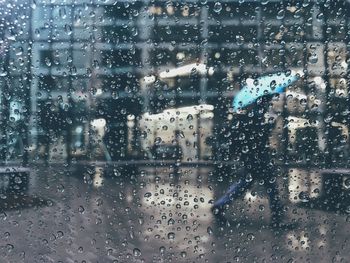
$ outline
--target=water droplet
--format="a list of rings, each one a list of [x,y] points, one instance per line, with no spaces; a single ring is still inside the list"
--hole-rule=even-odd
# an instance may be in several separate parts
[[[276,87],[276,81],[274,80],[272,80],[270,84],[270,87],[273,91]]]
[[[309,57],[309,63],[314,64],[318,62],[318,58],[317,54],[311,54]]]
[[[307,100],[303,98],[304,99],[300,99],[300,105],[302,106],[306,106],[307,104]]]
[[[301,9],[297,9],[299,10],[296,10],[293,16],[293,17],[297,19],[301,17],[302,11],[301,13]]]
[[[321,11],[321,13],[317,14],[316,18],[318,19],[316,20],[322,21],[324,17],[324,15]]]
[[[79,213],[83,214],[85,210],[83,206],[79,206],[78,210],[79,212]]]
[[[310,201],[310,197],[308,193],[304,191],[303,191],[299,193],[299,198],[301,201],[302,202],[308,202]]]
[[[73,31],[71,26],[67,24],[66,24],[64,28],[65,28],[65,31],[67,35],[71,35]]]
[[[21,47],[17,48],[16,49],[16,54],[17,56],[21,56],[23,53],[23,48]]]
[[[52,64],[50,59],[46,57],[45,59],[45,63],[49,68]]]
[[[179,137],[181,138],[185,138],[184,132],[182,131],[179,132]]]
[[[93,68],[95,69],[99,69],[99,61],[98,60],[94,60],[93,63]]]
[[[65,189],[63,185],[61,184],[60,183],[57,187],[58,192],[62,192],[60,193],[64,192],[64,188]]]
[[[350,188],[350,178],[347,178],[346,180],[345,178],[344,185],[346,188]]]
[[[159,249],[159,252],[162,254],[164,254],[166,250],[167,249],[163,246],[162,245]]]
[[[294,98],[293,94],[288,94],[287,96],[287,100],[289,100],[289,101],[293,99]]]
[[[142,131],[140,135],[141,139],[146,139],[147,137],[147,132],[146,131]]]
[[[214,12],[219,13],[221,12],[222,8],[222,4],[220,2],[216,2],[214,5]]]
[[[0,213],[0,220],[6,220],[7,218],[7,214],[5,212],[1,212],[3,213]]]
[[[250,240],[254,240],[255,238],[254,234],[252,233],[248,233],[247,235],[247,239]]]
[[[245,182],[249,182],[253,181],[253,178],[251,174],[247,174],[245,180],[247,181]]]
[[[213,231],[211,227],[209,226],[207,229],[207,233],[210,235],[214,234],[213,233]]]
[[[167,236],[169,238],[167,239],[174,240],[175,238],[175,233],[173,232],[169,232]]]
[[[236,41],[238,45],[243,45],[244,44],[244,40],[245,40],[243,36],[239,35],[236,35]]]
[[[141,256],[141,252],[140,249],[136,248],[133,249],[133,254],[136,258],[137,257]]]
[[[10,244],[7,244],[6,247],[7,251],[10,252],[14,249],[14,245]]]
[[[117,169],[114,168],[113,171],[114,176],[118,177],[121,176],[121,172]]]
[[[22,179],[20,177],[16,176],[14,179],[15,183],[18,184],[22,183]]]
[[[60,238],[64,236],[64,233],[62,231],[58,231],[57,233],[57,237]]]
[[[31,6],[32,9],[36,9],[37,5],[35,0],[33,0]]]
[[[34,31],[34,34],[37,36],[35,37],[40,37],[40,31],[37,27]]]
[[[64,8],[60,8],[59,10],[59,14],[60,18],[65,19],[67,16],[66,9]]]
[[[156,145],[157,145],[161,144],[162,140],[160,137],[156,137],[154,143]]]
[[[348,206],[345,208],[345,212],[349,214],[350,212],[350,206]]]
[[[285,17],[285,10],[281,9],[283,10],[280,10],[277,14],[277,19],[281,20],[282,19]]]
[[[152,196],[152,193],[148,192],[144,194],[144,197],[148,198]]]
[[[168,225],[174,225],[175,224],[175,220],[171,218],[168,220]]]
[[[7,76],[8,72],[7,71],[4,67],[1,67],[0,72],[0,76],[2,77]]]
[[[249,151],[248,145],[247,147],[246,145],[242,147],[242,152],[244,153],[248,153]]]

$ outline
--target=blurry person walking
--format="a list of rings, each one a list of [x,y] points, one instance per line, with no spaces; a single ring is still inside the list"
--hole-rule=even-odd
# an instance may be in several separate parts
[[[284,216],[283,204],[281,203],[278,189],[276,168],[273,161],[270,157],[269,150],[269,136],[273,125],[265,122],[265,114],[269,109],[271,98],[276,94],[284,92],[285,88],[295,82],[300,77],[296,73],[280,74],[273,74],[257,79],[254,83],[248,84],[241,89],[235,97],[233,103],[233,109],[235,114],[230,124],[229,132],[230,136],[226,136],[229,140],[231,158],[238,158],[245,170],[245,176],[229,187],[226,193],[215,202],[212,208],[213,214],[219,217],[224,216],[226,210],[231,202],[245,194],[247,190],[251,188],[253,184],[256,180],[263,183],[268,194],[271,213],[271,226],[276,227],[285,226],[281,223]]]

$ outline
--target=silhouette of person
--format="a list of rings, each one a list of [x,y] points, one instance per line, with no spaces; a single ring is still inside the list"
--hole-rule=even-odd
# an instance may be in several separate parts
[[[236,199],[242,196],[247,190],[251,188],[253,184],[256,180],[263,181],[267,192],[269,196],[269,201],[271,212],[271,222],[272,226],[279,226],[283,217],[283,207],[280,201],[278,186],[276,180],[276,169],[273,162],[270,157],[268,144],[270,131],[273,125],[266,123],[264,116],[268,109],[271,96],[263,96],[247,109],[245,114],[236,114],[230,123],[229,136],[223,134],[230,146],[231,158],[238,157],[245,170],[245,176],[229,187],[227,191],[224,195],[214,202],[212,209],[213,213],[219,217],[223,216],[228,205]]]

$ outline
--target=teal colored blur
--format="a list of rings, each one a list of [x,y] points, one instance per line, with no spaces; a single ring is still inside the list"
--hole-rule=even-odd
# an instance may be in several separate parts
[[[296,82],[301,76],[293,71],[294,72],[284,73],[281,72],[267,75],[254,79],[254,83],[249,83],[242,88],[233,99],[233,108],[235,112],[255,102],[259,98],[265,95],[270,95],[277,94],[285,92],[286,88]]]

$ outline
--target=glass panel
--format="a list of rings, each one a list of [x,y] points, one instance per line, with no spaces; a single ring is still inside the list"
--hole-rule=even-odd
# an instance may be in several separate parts
[[[0,262],[297,262],[349,262],[350,167],[349,156],[350,100],[349,94],[350,30],[350,0],[188,0],[184,1],[108,0],[34,0],[28,1],[0,0],[0,228]]]

